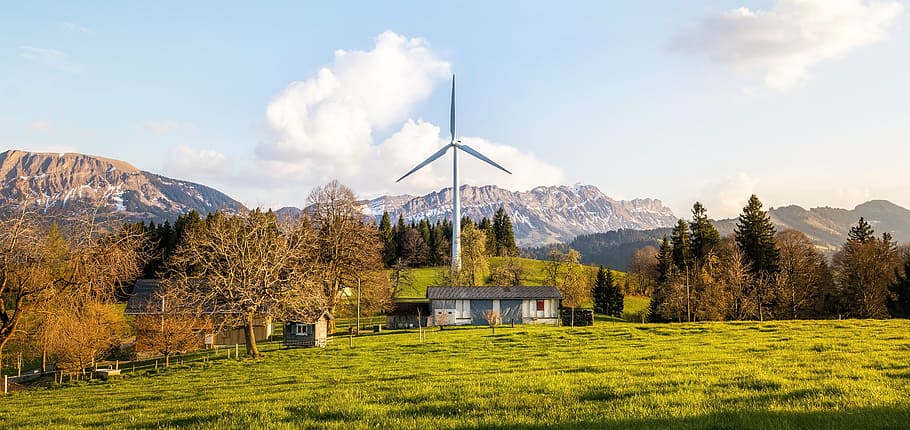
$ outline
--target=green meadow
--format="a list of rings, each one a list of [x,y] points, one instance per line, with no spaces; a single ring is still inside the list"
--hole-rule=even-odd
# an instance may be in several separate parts
[[[0,427],[13,428],[397,428],[427,429],[508,428],[557,429],[617,428],[622,429],[893,429],[910,427],[910,334],[907,320],[854,320],[846,321],[816,321],[666,324],[637,324],[599,320],[594,327],[501,327],[493,334],[489,328],[456,328],[427,330],[422,341],[416,331],[388,332],[354,338],[338,337],[325,349],[280,349],[276,343],[265,344],[265,358],[255,360],[227,358],[224,350],[183,358],[183,363],[166,370],[127,370],[122,378],[21,391],[0,399]]]

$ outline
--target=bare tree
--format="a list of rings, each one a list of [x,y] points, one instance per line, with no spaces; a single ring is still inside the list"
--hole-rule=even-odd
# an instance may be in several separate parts
[[[197,315],[192,306],[192,301],[188,301],[177,289],[170,289],[160,288],[155,291],[146,305],[143,314],[136,317],[135,324],[137,339],[136,348],[155,351],[163,356],[165,360],[165,367],[169,367],[169,358],[176,353],[198,350],[203,344],[204,340],[196,334],[207,326],[206,321]]]
[[[507,257],[506,263],[492,268],[491,271],[491,284],[499,286],[521,286],[526,275],[526,270],[519,260],[513,257]]]
[[[382,242],[377,229],[373,226],[365,223],[360,207],[352,190],[338,181],[334,180],[325,185],[314,189],[308,197],[309,205],[306,223],[314,230],[316,249],[315,258],[311,265],[315,278],[321,281],[323,289],[324,310],[331,315],[335,314],[337,308],[346,297],[344,293],[348,288],[355,287],[360,279],[360,289],[368,294],[378,289],[378,295],[383,291],[390,293],[387,282],[372,282],[379,278],[362,276],[367,272],[375,272],[383,269],[381,254]],[[329,331],[334,330],[334,318],[330,323]]]
[[[658,249],[652,245],[635,250],[628,265],[628,272],[632,277],[632,292],[647,296],[651,295],[658,276],[658,265],[659,263],[657,259]]]
[[[313,231],[306,223],[280,225],[275,215],[257,210],[244,215],[213,214],[207,217],[204,229],[184,233],[186,240],[178,246],[167,265],[168,284],[194,300],[194,306],[198,315],[211,315],[218,326],[243,326],[247,355],[255,357],[259,355],[254,328],[257,318],[310,314],[314,319],[326,305],[319,281],[315,281],[313,263],[317,251]]]
[[[780,271],[777,277],[777,282],[779,302],[777,314],[782,317],[795,319],[807,317],[816,306],[823,287],[821,283],[830,277],[821,272],[827,269],[823,255],[817,250],[809,238],[803,233],[796,230],[789,229],[776,233],[776,239],[780,253]]]
[[[461,277],[466,285],[474,286],[478,284],[477,280],[488,267],[485,244],[486,242],[486,234],[480,229],[471,224],[467,224],[462,231],[461,236],[461,247],[462,271],[464,275]]]
[[[495,328],[502,324],[501,314],[497,311],[491,309],[489,310],[485,310],[483,313],[484,318],[487,322],[489,326],[492,330],[492,334],[495,335]]]

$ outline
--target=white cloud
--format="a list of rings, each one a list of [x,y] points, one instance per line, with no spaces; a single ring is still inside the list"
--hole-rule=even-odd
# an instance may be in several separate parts
[[[451,64],[438,58],[423,39],[409,39],[391,32],[378,35],[371,51],[336,51],[333,64],[320,70],[314,78],[291,84],[268,105],[266,115],[271,139],[257,145],[256,152],[261,172],[275,182],[315,185],[337,177],[365,196],[388,192],[427,192],[451,185],[451,155],[444,157],[396,186],[394,181],[449,141],[440,136],[440,127],[425,121],[410,118],[415,105],[424,100],[442,83],[447,84],[451,73]],[[507,188],[526,189],[537,185],[558,183],[563,177],[559,169],[513,147],[477,138],[462,138],[463,142],[514,171],[511,176],[475,160],[467,154],[461,153],[460,175],[464,184],[496,184]],[[389,129],[398,130],[382,142],[375,142],[375,132]]]
[[[20,46],[19,53],[19,57],[32,62],[67,72],[80,72],[81,66],[72,62],[67,54],[59,50],[47,48],[40,48],[28,46]]]
[[[50,131],[52,127],[51,122],[47,120],[37,120],[32,122],[27,125],[27,129],[31,132],[36,133],[46,133]]]
[[[753,10],[744,7],[708,16],[700,25],[681,34],[673,42],[671,47],[685,52],[706,54],[714,61],[730,66],[739,71],[758,71],[764,74],[764,82],[768,87],[783,91],[791,88],[810,78],[810,68],[817,63],[843,56],[853,49],[884,39],[889,26],[903,10],[903,6],[895,0],[870,1],[862,0],[778,0],[771,10]]]
[[[738,216],[746,205],[751,195],[755,194],[759,179],[741,172],[733,176],[726,177],[708,184],[699,192],[696,200],[702,203],[707,210],[710,217],[714,219],[732,218]],[[674,211],[678,217],[690,218],[690,211],[694,201],[687,203],[684,211],[678,212]]]
[[[232,173],[233,167],[233,163],[223,154],[211,149],[199,149],[193,148],[183,145],[177,145],[169,151],[164,169],[167,173],[179,178],[215,178],[228,176]]]

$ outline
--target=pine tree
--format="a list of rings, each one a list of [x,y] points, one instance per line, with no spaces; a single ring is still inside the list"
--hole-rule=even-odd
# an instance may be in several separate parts
[[[757,196],[753,194],[743,212],[739,217],[735,230],[735,239],[739,248],[743,253],[750,267],[750,272],[758,278],[769,280],[779,271],[779,252],[775,239],[775,229],[769,215],[762,210],[762,204]]]
[[[866,243],[874,239],[874,231],[869,224],[865,221],[863,217],[860,217],[858,224],[850,229],[847,240],[850,242],[862,243]]]
[[[494,215],[493,227],[496,238],[496,255],[501,256],[518,256],[519,254],[515,241],[513,227],[510,218],[505,212],[503,207],[500,207]]]
[[[910,318],[910,252],[904,258],[902,271],[897,271],[895,280],[889,288],[891,295],[888,304],[889,313],[892,317],[905,318]]]
[[[594,310],[596,313],[607,314],[610,308],[609,300],[610,300],[608,288],[612,285],[613,281],[612,276],[612,272],[607,270],[602,266],[600,266],[596,275],[594,285],[591,292],[594,304]]]
[[[392,267],[395,263],[397,259],[397,253],[395,237],[390,221],[389,213],[384,211],[379,226],[379,233],[383,244],[382,255],[383,261],[386,267]]]
[[[494,230],[493,225],[488,218],[484,217],[481,221],[478,227],[486,236],[485,248],[487,256],[497,256],[497,245],[496,238]]]
[[[688,223],[684,220],[680,219],[672,231],[670,240],[671,242],[673,263],[679,271],[684,272],[692,267],[692,246]]]
[[[673,264],[672,247],[667,236],[664,236],[660,245],[657,256],[658,264],[658,268],[657,283],[665,283],[670,277],[673,271]]]
[[[608,304],[609,304],[606,314],[617,318],[622,318],[624,307],[624,296],[622,289],[618,283],[612,281],[613,277],[611,269],[607,269],[608,277],[610,280],[608,290]]]
[[[715,247],[720,242],[720,236],[718,231],[711,223],[707,216],[706,210],[701,203],[696,202],[693,207],[692,211],[693,219],[690,225],[691,231],[691,253],[697,267],[702,267],[713,252]]]

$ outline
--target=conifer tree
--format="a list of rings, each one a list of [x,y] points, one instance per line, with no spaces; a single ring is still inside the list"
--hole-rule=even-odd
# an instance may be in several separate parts
[[[608,271],[602,266],[600,266],[596,274],[594,285],[591,292],[594,304],[594,311],[606,315],[610,307],[609,302],[610,299],[608,289],[613,282],[612,276],[612,272]]]
[[[518,256],[518,249],[515,242],[513,227],[510,218],[505,212],[503,207],[500,207],[494,215],[493,226],[496,237],[496,242],[497,246],[496,255],[501,256]]]
[[[680,219],[674,228],[671,233],[672,256],[674,264],[679,271],[684,272],[692,266],[692,246],[688,223],[684,220]]]
[[[848,234],[848,242],[865,243],[874,239],[874,231],[869,224],[865,221],[863,217],[860,217],[858,224],[852,227],[851,228]]]
[[[769,279],[777,273],[779,268],[779,252],[775,239],[775,229],[769,215],[762,208],[762,204],[757,196],[753,194],[739,218],[734,231],[736,243],[744,255],[746,260],[749,264],[751,273],[758,278]]]
[[[379,226],[379,232],[383,244],[382,253],[383,261],[387,268],[393,266],[397,259],[397,250],[395,236],[392,229],[388,212],[384,211]]]
[[[690,225],[691,231],[691,254],[697,267],[702,267],[713,251],[715,247],[720,241],[720,236],[718,231],[711,223],[707,216],[707,212],[704,206],[700,202],[696,202],[693,207],[692,211],[693,219]]]
[[[617,318],[621,318],[624,310],[624,295],[619,283],[612,281],[613,275],[611,270],[607,269],[608,278],[610,281],[608,284],[608,302],[607,315],[612,316]]]
[[[903,266],[902,270],[896,272],[895,280],[889,288],[891,293],[890,299],[888,303],[889,312],[892,317],[905,318],[910,318],[910,253],[906,253],[904,257]]]

